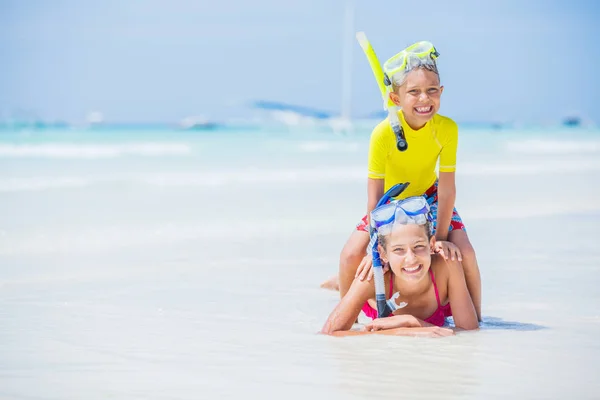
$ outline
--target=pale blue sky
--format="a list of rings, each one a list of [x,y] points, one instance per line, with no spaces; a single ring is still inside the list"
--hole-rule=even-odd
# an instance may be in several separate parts
[[[344,0],[335,0],[219,0],[111,0],[90,2],[83,0],[0,0],[0,113],[18,109],[34,110],[45,119],[81,120],[89,110],[102,110],[110,121],[176,121],[188,115],[202,114],[219,119],[232,115],[249,116],[247,104],[252,99],[266,99],[310,106],[334,112],[340,111]],[[356,29],[367,33],[381,59],[386,59],[416,40],[431,40],[441,53],[439,66],[445,89],[441,112],[458,120],[519,120],[525,122],[553,122],[576,110],[600,123],[600,79],[597,71],[600,60],[600,5],[594,0],[553,0],[459,1],[433,0],[425,1],[356,1]],[[379,94],[366,60],[352,36],[353,49],[352,106],[354,116],[380,110]]]

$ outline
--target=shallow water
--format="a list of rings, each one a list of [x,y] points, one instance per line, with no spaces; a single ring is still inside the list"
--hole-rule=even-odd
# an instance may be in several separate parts
[[[483,398],[599,398],[600,388],[595,372],[598,367],[600,323],[600,252],[595,235],[600,222],[600,194],[596,186],[600,137],[595,133],[570,134],[570,146],[552,147],[532,132],[511,132],[499,137],[489,132],[466,132],[461,142],[457,202],[478,255],[483,277],[483,329],[442,339],[376,336],[335,338],[316,334],[337,302],[337,294],[318,288],[320,282],[336,272],[338,252],[364,209],[365,132],[346,137],[265,133],[238,134],[240,146],[225,154],[216,152],[231,137],[129,133],[99,138],[56,131],[41,138],[5,135],[0,144],[0,398],[15,399],[175,399],[260,397],[311,398]]]

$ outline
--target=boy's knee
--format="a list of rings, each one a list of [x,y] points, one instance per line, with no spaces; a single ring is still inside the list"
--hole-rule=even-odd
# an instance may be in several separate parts
[[[455,244],[459,248],[462,257],[463,263],[476,263],[476,256],[475,251],[468,237],[464,231],[457,230],[459,231],[451,231],[449,236],[449,240]]]
[[[471,262],[475,262],[476,260],[476,256],[475,251],[471,244],[467,242],[465,245],[460,248],[461,253],[463,261]]]
[[[460,249],[462,257],[462,261],[461,263],[466,277],[473,276],[479,269],[474,248],[467,242],[465,246],[461,247]]]
[[[356,268],[365,255],[364,249],[358,247],[361,246],[345,246],[342,251],[340,255],[340,264],[343,269],[349,268]]]

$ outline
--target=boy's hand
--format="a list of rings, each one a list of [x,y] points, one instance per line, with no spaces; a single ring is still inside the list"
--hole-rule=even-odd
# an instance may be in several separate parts
[[[449,259],[453,261],[455,260],[462,261],[462,256],[460,251],[458,247],[454,244],[450,242],[446,241],[436,241],[436,242],[432,250],[434,254],[440,254],[445,260]]]

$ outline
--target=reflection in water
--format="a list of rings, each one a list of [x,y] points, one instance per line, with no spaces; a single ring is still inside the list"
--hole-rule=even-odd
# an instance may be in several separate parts
[[[480,325],[480,330],[506,330],[529,331],[535,331],[544,329],[548,329],[547,327],[531,323],[526,323],[511,321],[506,321],[500,318],[494,317],[484,317]]]

